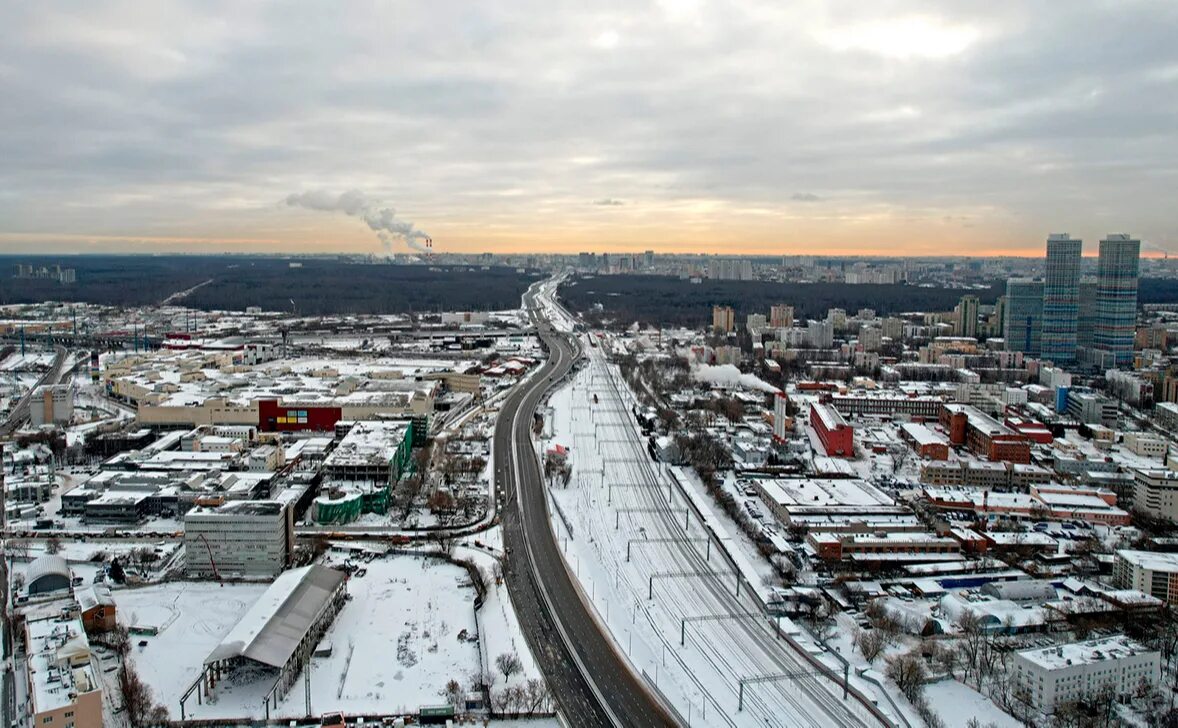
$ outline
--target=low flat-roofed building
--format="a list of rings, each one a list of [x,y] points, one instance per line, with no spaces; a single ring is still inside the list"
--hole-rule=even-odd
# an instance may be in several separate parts
[[[1016,463],[1030,463],[1030,442],[1028,438],[971,405],[961,404],[944,404],[940,417],[940,424],[949,434],[950,443],[957,445],[965,445],[973,452],[993,461],[1004,461]]]
[[[818,557],[827,562],[836,562],[848,559],[861,564],[910,562],[915,561],[933,561],[948,558],[960,559],[960,545],[957,540],[928,533],[914,532],[898,532],[894,533],[872,534],[807,533],[806,541]]]
[[[999,492],[955,486],[926,486],[923,491],[924,498],[934,507],[947,510],[966,510],[983,517],[996,517],[1019,520],[1075,520],[1104,525],[1128,525],[1131,520],[1130,513],[1116,506],[1116,493],[1099,489],[1053,484],[1040,486],[1032,486],[1029,493]]]
[[[941,397],[921,395],[909,395],[903,392],[893,392],[836,394],[831,397],[831,404],[843,414],[866,415],[889,417],[900,415],[933,419],[937,417],[944,402]]]
[[[1054,478],[1052,472],[1037,465],[1029,465],[1022,463],[993,463],[989,461],[965,461],[952,461],[925,463],[920,466],[920,482],[929,485],[965,485],[970,488],[987,488],[1001,490],[1025,490],[1035,483],[1051,483]]]
[[[89,643],[81,619],[53,617],[27,621],[25,625],[29,712],[34,727],[39,728],[103,728],[103,704],[101,683],[92,665]]]
[[[950,445],[946,437],[919,423],[905,423],[900,426],[901,436],[911,444],[919,456],[928,459],[942,461],[948,458]]]
[[[139,523],[147,517],[149,512],[149,501],[151,494],[138,491],[106,491],[85,503],[84,508],[83,519],[86,523],[131,525]]]
[[[1015,684],[1024,690],[1034,708],[1048,714],[1064,703],[1089,699],[1101,689],[1110,686],[1116,698],[1131,693],[1143,682],[1157,686],[1162,678],[1160,654],[1124,636],[1114,636],[1053,647],[1019,651],[1014,654],[1012,672]]]

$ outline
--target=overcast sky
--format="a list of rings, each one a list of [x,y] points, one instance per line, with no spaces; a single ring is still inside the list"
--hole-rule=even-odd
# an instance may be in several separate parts
[[[1040,254],[1049,231],[1084,237],[1088,253],[1106,232],[1131,232],[1155,247],[1178,250],[1178,2],[1088,2],[729,1],[603,2],[324,2],[320,3],[20,2],[0,2],[0,251],[380,251],[381,243],[362,215],[286,203],[287,198],[330,200],[350,190],[432,238],[437,251],[596,250],[857,254]]]

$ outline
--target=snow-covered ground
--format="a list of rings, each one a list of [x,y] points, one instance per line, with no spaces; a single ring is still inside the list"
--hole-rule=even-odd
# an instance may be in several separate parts
[[[482,671],[473,606],[475,592],[462,569],[435,559],[399,555],[362,564],[367,574],[348,581],[349,598],[324,638],[332,643],[332,655],[312,659],[312,711],[316,713],[342,708],[352,713],[399,713],[442,702],[439,692],[451,678],[468,687],[471,676]],[[173,716],[179,717],[179,698],[200,673],[203,660],[266,589],[265,584],[236,584],[221,586],[213,582],[171,582],[138,589],[115,591],[120,623],[157,626],[160,634],[146,638],[147,647],[134,647],[130,656],[138,671]],[[185,705],[188,718],[263,717],[262,699],[271,686],[273,677],[235,683],[226,679],[217,686],[213,700],[198,704],[194,694]],[[307,714],[301,682],[285,697],[271,716],[297,717]]]
[[[127,658],[152,689],[156,701],[165,706],[175,717],[179,717],[179,697],[198,676],[204,659],[265,590],[265,584],[229,584],[222,586],[214,582],[171,582],[135,589],[121,589],[114,593],[119,624],[129,627],[153,627],[159,630],[157,635],[149,637],[136,636],[133,645],[145,639],[146,647],[133,646]],[[240,714],[214,712],[215,706],[206,705],[203,714],[208,717]],[[200,710],[192,699],[193,707]]]
[[[925,688],[924,694],[933,708],[945,722],[947,728],[965,728],[971,719],[975,717],[984,726],[993,725],[999,728],[1019,728],[1022,724],[1011,716],[1000,710],[992,701],[971,688],[955,680],[947,679],[928,684]]]
[[[755,596],[742,579],[737,597],[737,574],[705,530],[665,472],[649,459],[632,419],[615,370],[605,363],[598,348],[586,347],[592,359],[571,384],[552,396],[553,438],[542,446],[558,443],[569,447],[574,476],[569,486],[552,490],[553,522],[571,568],[621,651],[628,655],[632,665],[692,724],[740,726],[869,725],[878,722],[855,700],[841,701],[841,691],[786,642],[777,640]],[[740,681],[764,677],[746,684],[740,705]]]
[[[519,657],[522,665],[521,675],[512,677],[511,685],[534,678],[544,679],[525,640],[504,581],[496,578],[496,565],[501,554],[501,529],[497,527],[481,534],[476,539],[468,539],[469,544],[455,548],[454,557],[473,561],[490,576],[487,594],[482,607],[478,612],[479,628],[485,673],[492,678],[492,690],[496,691],[506,686],[507,682],[503,675],[496,670],[494,663],[498,655],[505,653],[514,653]],[[484,545],[481,549],[472,544],[475,540]]]
[[[362,565],[368,571],[364,577],[352,577],[347,588],[353,599],[342,609],[325,638],[333,643],[332,656],[313,660],[312,701],[323,709],[344,708],[352,712],[399,713],[442,702],[439,694],[451,678],[468,687],[471,677],[480,667],[474,611],[475,591],[463,569],[433,558],[400,556],[378,559]],[[302,694],[288,696],[280,711],[283,715],[295,715],[303,701]]]

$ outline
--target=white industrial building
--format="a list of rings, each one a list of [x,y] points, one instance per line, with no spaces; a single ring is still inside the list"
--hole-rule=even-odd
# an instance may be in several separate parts
[[[1032,706],[1045,714],[1052,713],[1060,704],[1092,697],[1106,685],[1110,685],[1117,696],[1131,693],[1143,680],[1156,685],[1161,679],[1161,662],[1159,652],[1148,649],[1123,635],[1058,646],[1016,652],[1013,663],[1015,685],[1025,691]]]
[[[251,576],[273,576],[282,572],[289,562],[293,541],[293,526],[291,511],[285,504],[275,501],[232,501],[218,507],[192,509],[184,517],[184,534],[187,575],[195,577],[236,575]]]
[[[46,385],[37,388],[33,393],[29,401],[29,416],[32,424],[38,427],[48,424],[67,424],[72,420],[74,392],[69,385]]]

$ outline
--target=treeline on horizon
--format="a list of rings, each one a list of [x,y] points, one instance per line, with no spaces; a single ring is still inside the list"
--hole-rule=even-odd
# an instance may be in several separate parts
[[[176,292],[202,285],[177,303],[203,310],[241,310],[254,305],[266,310],[292,311],[292,306],[301,315],[362,314],[385,314],[447,310],[488,310],[518,308],[524,290],[541,275],[533,270],[523,274],[504,266],[489,267],[368,264],[328,259],[304,258],[297,259],[233,256],[0,256],[0,305],[49,301],[80,302],[128,307],[158,304]],[[76,269],[77,283],[64,285],[52,280],[14,278],[16,264]],[[302,267],[290,268],[291,261]]]
[[[626,325],[633,323],[698,327],[710,324],[713,305],[730,305],[735,309],[737,321],[742,324],[749,313],[769,314],[770,306],[780,303],[794,306],[796,319],[823,318],[829,308],[843,308],[851,315],[863,308],[871,308],[881,315],[952,310],[964,294],[977,295],[983,304],[993,304],[1005,291],[1005,281],[994,281],[985,289],[931,288],[906,284],[849,284],[838,282],[808,283],[786,283],[755,281],[705,280],[695,283],[673,276],[613,275],[573,278],[560,289],[560,296],[571,309],[588,313],[596,303],[603,305],[602,317]],[[1178,302],[1178,279],[1144,278],[1139,281],[1139,304]]]

